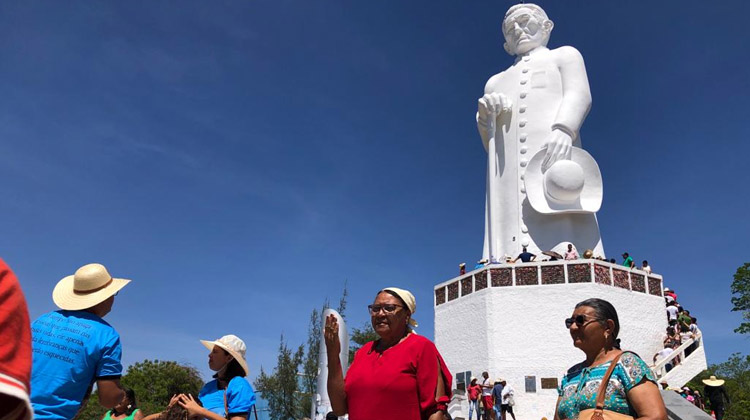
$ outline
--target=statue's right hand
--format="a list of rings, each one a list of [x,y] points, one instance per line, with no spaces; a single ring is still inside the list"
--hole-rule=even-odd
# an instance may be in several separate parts
[[[502,93],[493,92],[486,94],[478,100],[478,123],[488,129],[494,129],[495,127],[497,117],[504,112],[510,112],[511,108],[511,101]]]
[[[339,338],[339,327],[335,315],[331,314],[327,317],[326,316],[324,331],[324,338],[326,346],[327,353],[330,357],[334,355],[338,356],[340,352],[341,346]]]

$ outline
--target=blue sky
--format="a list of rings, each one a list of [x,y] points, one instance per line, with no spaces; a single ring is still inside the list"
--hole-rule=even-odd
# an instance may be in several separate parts
[[[157,358],[192,363],[208,375],[207,353],[197,341],[234,333],[246,340],[252,373],[273,367],[281,333],[294,346],[305,340],[310,311],[328,298],[336,303],[346,280],[350,290],[348,318],[355,326],[367,321],[366,306],[380,288],[393,284],[413,290],[417,298],[421,334],[433,337],[432,286],[456,275],[458,263],[478,260],[482,248],[486,157],[473,118],[486,79],[513,61],[502,49],[500,23],[510,1],[254,2],[37,2],[0,3],[0,181],[5,199],[0,201],[1,255],[16,272],[24,288],[32,318],[54,309],[50,291],[58,280],[88,262],[103,262],[115,276],[133,279],[107,318],[122,335],[125,363]],[[599,161],[606,191],[599,219],[605,250],[611,257],[627,250],[638,261],[646,258],[698,318],[704,332],[709,362],[722,362],[734,351],[748,352],[748,339],[732,333],[741,317],[731,311],[729,286],[735,269],[748,260],[748,123],[747,2],[649,2],[541,1],[555,25],[550,46],[575,45],[585,57],[594,103],[581,133],[584,147]]]

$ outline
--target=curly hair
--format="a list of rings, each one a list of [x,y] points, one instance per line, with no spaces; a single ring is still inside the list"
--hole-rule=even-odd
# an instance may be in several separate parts
[[[183,407],[179,404],[174,404],[161,413],[158,420],[187,420],[191,418],[188,410]],[[202,402],[197,398],[195,398],[196,403],[202,407]]]

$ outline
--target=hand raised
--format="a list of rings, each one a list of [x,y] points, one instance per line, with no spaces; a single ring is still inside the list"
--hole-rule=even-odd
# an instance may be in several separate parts
[[[327,353],[329,357],[334,356],[338,356],[340,352],[341,348],[341,344],[339,338],[339,328],[337,320],[335,315],[331,314],[325,319],[324,337]]]
[[[180,394],[178,403],[189,412],[190,416],[193,416],[199,414],[202,407],[199,405],[191,394]]]

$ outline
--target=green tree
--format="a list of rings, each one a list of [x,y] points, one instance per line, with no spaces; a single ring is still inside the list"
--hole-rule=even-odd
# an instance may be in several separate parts
[[[186,365],[182,365],[173,361],[145,360],[130,366],[121,379],[122,386],[134,389],[138,406],[145,414],[152,414],[165,409],[172,395],[180,393],[189,393],[197,396],[204,382],[196,368]],[[94,392],[77,417],[82,420],[99,420],[107,410],[98,404],[98,394]]]
[[[312,397],[317,391],[317,379],[319,359],[319,349],[322,332],[322,311],[312,310],[310,317],[307,344],[307,350],[303,364],[303,386],[302,407],[303,413],[310,413],[312,409]]]
[[[342,293],[342,295],[339,301],[339,305],[337,309],[337,311],[341,316],[344,320],[346,316],[345,312],[347,305],[348,290],[347,285],[348,281],[345,281],[344,286]]]
[[[330,306],[327,299],[320,311],[313,310],[310,317],[308,332],[307,347],[303,364],[303,378],[302,409],[304,413],[310,413],[312,410],[312,398],[317,392],[317,379],[319,364],[320,343],[322,336],[322,318],[323,312]],[[348,290],[346,280],[344,286],[337,310],[338,313],[344,318],[347,304]]]
[[[370,322],[366,320],[363,324],[361,328],[352,327],[350,336],[349,355],[349,364],[351,364],[354,358],[355,352],[368,342],[377,340],[379,337],[373,328]]]
[[[303,361],[304,346],[300,345],[295,353],[286,344],[282,334],[280,342],[277,364],[271,375],[266,374],[262,367],[254,385],[268,403],[269,412],[272,420],[290,420],[299,418],[305,415],[302,409],[302,400],[300,396],[300,387],[297,373]]]
[[[709,368],[691,380],[687,385],[692,389],[697,389],[703,394],[704,385],[701,381],[708,378],[713,375],[725,380],[724,385],[731,400],[731,404],[726,411],[725,420],[745,420],[750,419],[750,355],[746,356],[742,356],[738,353],[734,353],[726,362],[709,366]],[[707,411],[710,412],[710,403],[706,401]]]
[[[733,305],[732,311],[741,311],[744,322],[742,322],[739,327],[734,330],[736,333],[745,334],[750,334],[750,263],[743,263],[745,264],[737,269],[731,286],[731,291],[734,296],[730,299]]]

